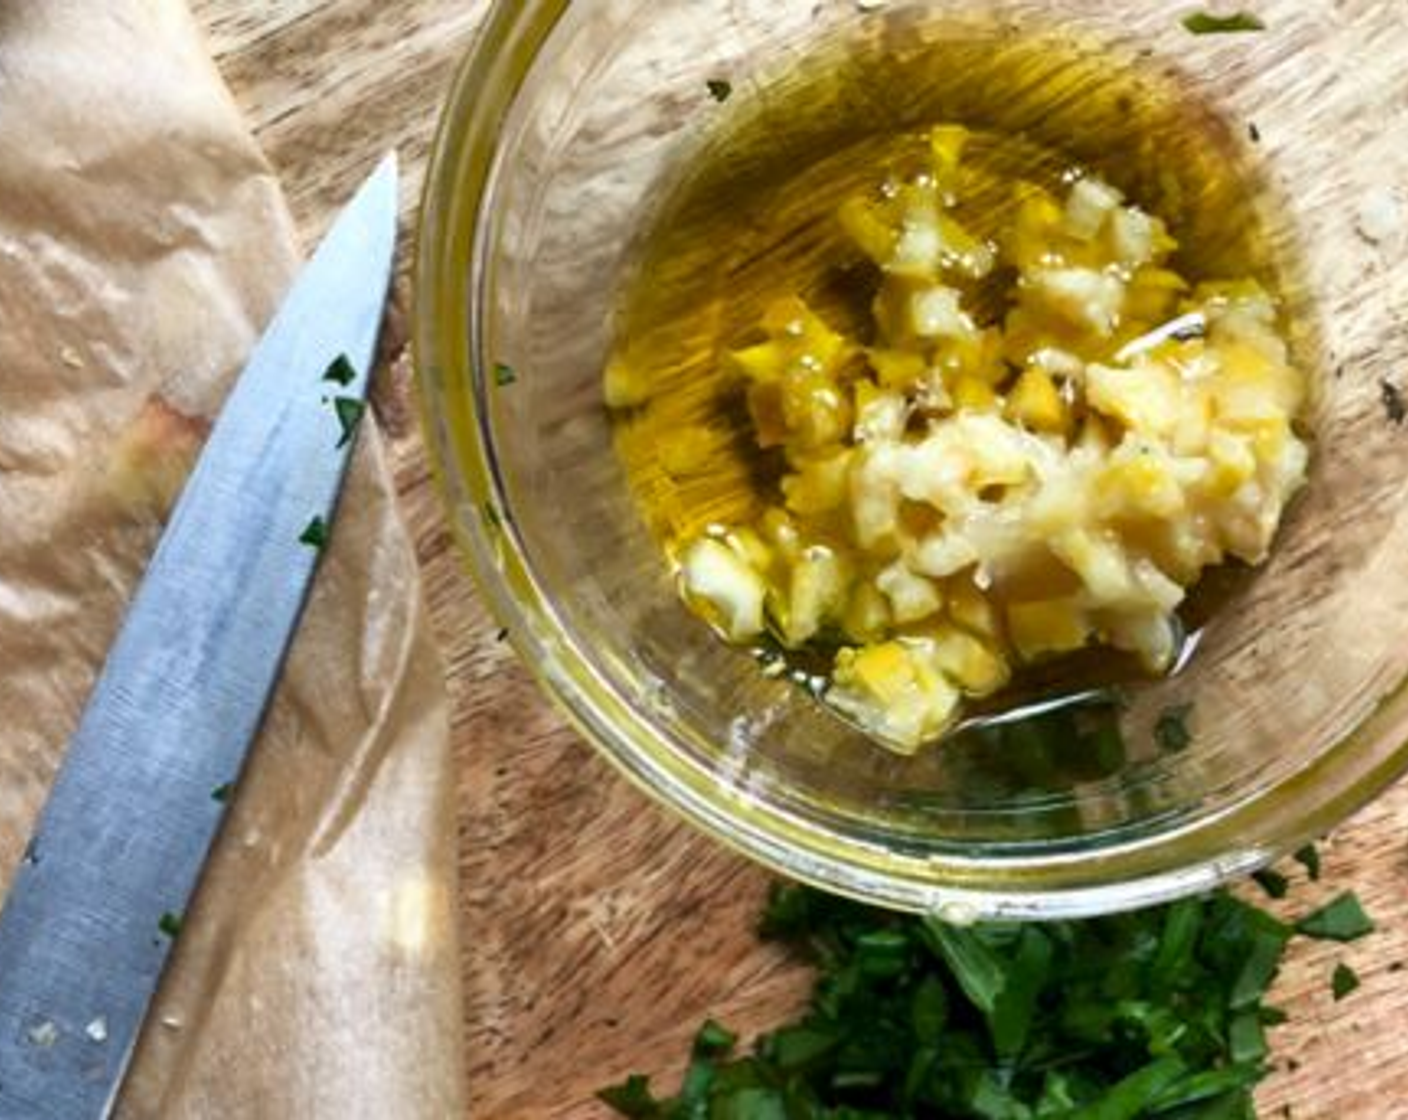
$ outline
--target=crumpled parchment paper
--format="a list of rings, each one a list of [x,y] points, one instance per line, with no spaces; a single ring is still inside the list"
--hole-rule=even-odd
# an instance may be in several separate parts
[[[279,188],[216,73],[181,0],[44,0],[0,5],[0,692],[0,879],[8,880],[135,584],[223,395],[295,272],[300,254]],[[445,1119],[464,1113],[458,963],[453,931],[453,807],[443,670],[429,635],[416,569],[373,425],[364,425],[338,523],[283,682],[186,926],[118,1111],[128,1120]]]

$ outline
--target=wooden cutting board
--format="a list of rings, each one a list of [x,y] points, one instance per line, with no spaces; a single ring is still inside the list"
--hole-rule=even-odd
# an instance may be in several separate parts
[[[502,644],[456,554],[433,487],[410,396],[408,364],[402,356],[379,390],[378,416],[392,444],[398,485],[424,570],[433,615],[451,667],[460,785],[466,1038],[474,1118],[604,1117],[592,1091],[634,1069],[676,1076],[695,1025],[708,1014],[746,1031],[775,1023],[805,996],[807,975],[752,939],[767,875],[674,822],[618,779],[551,710]],[[299,223],[310,242],[380,153],[395,145],[407,169],[403,216],[409,233],[439,106],[453,71],[489,4],[476,0],[193,0],[218,61],[283,181]],[[1277,1071],[1262,1091],[1263,1116],[1379,1120],[1408,1118],[1408,972],[1398,968],[1408,957],[1408,786],[1401,786],[1342,829],[1325,852],[1326,882],[1296,891],[1298,909],[1339,888],[1355,888],[1379,922],[1381,933],[1350,947],[1297,944],[1275,995],[1291,1021],[1272,1035]],[[1331,1000],[1328,977],[1340,959],[1357,969],[1364,986],[1339,1005]],[[1379,48],[1405,50],[1392,35]]]

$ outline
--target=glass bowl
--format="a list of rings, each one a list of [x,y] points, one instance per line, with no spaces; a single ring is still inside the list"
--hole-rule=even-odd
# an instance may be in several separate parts
[[[420,235],[414,332],[426,427],[454,526],[486,596],[524,660],[589,741],[650,795],[738,850],[793,877],[874,903],[965,918],[1057,918],[1131,908],[1210,888],[1329,830],[1408,767],[1408,543],[1403,496],[1408,447],[1394,381],[1408,370],[1399,202],[1389,190],[1408,136],[1408,113],[1392,111],[1397,62],[1373,45],[1395,35],[1386,6],[1362,5],[1360,17],[1293,0],[1260,3],[1266,32],[1202,37],[1182,28],[1183,4],[869,2],[808,0],[520,0],[495,6],[455,83],[433,156]],[[961,43],[973,67],[1011,38],[1091,45],[1178,84],[1209,121],[1209,148],[1189,159],[1245,158],[1276,202],[1278,258],[1293,266],[1297,348],[1315,377],[1312,481],[1289,513],[1273,557],[1202,630],[1196,653],[1176,676],[1136,691],[1122,717],[1125,749],[1059,781],[1004,776],[1001,736],[901,759],[877,748],[788,681],[768,679],[748,653],[727,647],[687,612],[622,473],[600,387],[618,293],[661,193],[732,111],[768,112],[810,55],[870,64],[929,42]],[[1010,103],[906,104],[903,97],[778,125],[778,160],[824,149],[837,122],[921,126],[936,115],[996,113],[1059,138],[1065,108],[1102,92],[1062,71],[1071,52],[1035,50],[1026,63],[1030,83]],[[1180,752],[1158,749],[1152,729],[1164,712],[1190,703],[1193,743]]]

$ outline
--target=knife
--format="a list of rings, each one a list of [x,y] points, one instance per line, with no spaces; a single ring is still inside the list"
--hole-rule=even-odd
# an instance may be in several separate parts
[[[360,418],[392,272],[397,222],[397,169],[393,154],[372,174],[337,220],[277,313],[230,394],[169,522],[86,707],[0,913],[0,1120],[86,1120],[109,1117],[171,947],[225,812],[224,790],[237,780],[261,722],[305,601]]]

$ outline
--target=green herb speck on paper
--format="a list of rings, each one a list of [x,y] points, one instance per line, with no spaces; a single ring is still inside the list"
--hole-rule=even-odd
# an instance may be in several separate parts
[[[1257,32],[1266,30],[1266,25],[1261,19],[1252,13],[1243,11],[1224,16],[1219,16],[1205,11],[1188,14],[1182,22],[1185,29],[1195,35]]]
[[[347,355],[341,354],[329,366],[322,377],[324,381],[334,383],[345,388],[354,383],[358,375]]]
[[[1160,714],[1154,729],[1154,736],[1160,748],[1166,752],[1177,753],[1187,749],[1192,741],[1192,733],[1189,727],[1189,721],[1193,711],[1193,704],[1188,703],[1168,707]]]
[[[211,793],[212,800],[222,804],[229,803],[233,788],[232,783],[226,782],[214,788]]]
[[[321,550],[325,548],[329,540],[328,528],[322,516],[315,516],[310,521],[298,539],[300,543],[316,550]]]
[[[337,418],[341,428],[341,436],[336,446],[341,449],[351,442],[366,412],[366,403],[358,397],[338,396],[333,402]]]
[[[513,367],[503,362],[497,362],[494,366],[494,382],[499,387],[505,387],[515,384],[518,375]]]
[[[721,79],[710,79],[706,84],[710,96],[717,102],[721,104],[725,102],[731,97],[733,90],[731,82]]]
[[[1382,403],[1388,420],[1396,426],[1402,426],[1408,418],[1408,404],[1405,400],[1402,392],[1391,380],[1385,379],[1380,382],[1380,391]]]
[[[1317,847],[1312,843],[1303,846],[1294,853],[1292,858],[1304,867],[1311,881],[1319,881],[1321,873],[1321,860]]]
[[[1331,983],[1332,993],[1334,1001],[1338,1002],[1360,987],[1360,980],[1356,972],[1351,968],[1343,963],[1338,963],[1332,972]]]
[[[183,921],[181,915],[170,912],[161,914],[158,924],[158,931],[168,939],[175,940],[181,932]]]
[[[1363,908],[1357,896],[1352,891],[1342,893],[1324,906],[1298,921],[1295,928],[1302,935],[1313,939],[1346,942],[1354,941],[1374,931],[1375,925]]]

